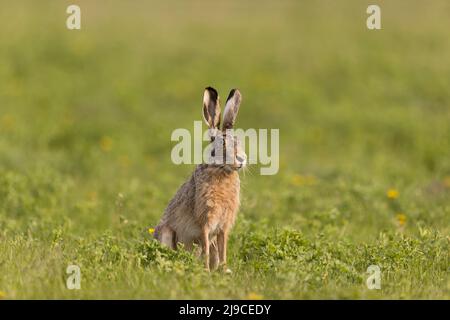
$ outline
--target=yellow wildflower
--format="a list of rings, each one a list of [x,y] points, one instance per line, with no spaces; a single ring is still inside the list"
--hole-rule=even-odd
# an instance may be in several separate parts
[[[153,228],[149,228],[148,231],[149,234],[153,235],[155,231],[155,229]]]
[[[92,191],[88,193],[87,196],[88,200],[92,202],[98,201],[97,200],[97,193],[96,191]]]
[[[124,156],[119,157],[119,162],[122,167],[127,168],[128,168],[130,164],[130,160],[128,156],[126,155],[122,155]]]
[[[296,186],[308,185],[312,185],[316,184],[316,179],[314,176],[310,175],[306,175],[294,174],[292,178],[291,183]]]
[[[389,189],[386,194],[389,199],[397,199],[399,196],[399,191],[395,189]]]
[[[443,183],[446,188],[450,188],[450,176],[446,176],[443,181]]]
[[[252,292],[250,292],[247,296],[246,298],[249,300],[262,300],[263,298],[263,296],[259,294]]]
[[[396,216],[397,221],[400,226],[406,225],[405,224],[407,220],[407,219],[406,215],[402,213],[398,213]]]
[[[112,140],[111,138],[107,136],[103,136],[100,140],[100,146],[101,150],[105,152],[109,152],[111,150],[113,141]]]
[[[0,117],[0,124],[1,128],[7,130],[12,129],[15,123],[15,119],[13,116],[6,114]]]

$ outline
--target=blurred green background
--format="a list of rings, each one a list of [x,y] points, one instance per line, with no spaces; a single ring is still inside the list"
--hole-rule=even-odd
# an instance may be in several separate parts
[[[88,298],[242,298],[249,297],[284,298],[328,298],[449,297],[448,252],[450,217],[450,1],[376,1],[381,8],[382,30],[369,31],[366,27],[368,1],[231,1],[214,3],[203,1],[79,1],[82,18],[81,30],[66,30],[66,8],[74,1],[0,1],[0,237],[0,296],[15,298],[81,297]],[[236,271],[232,277],[184,270],[172,256],[144,268],[139,261],[150,259],[145,250],[161,250],[148,243],[146,230],[156,224],[171,197],[193,169],[193,165],[176,166],[170,161],[171,133],[176,128],[193,128],[193,120],[201,120],[201,104],[204,86],[216,87],[223,101],[231,88],[239,87],[243,97],[237,128],[280,128],[280,170],[276,176],[260,176],[258,165],[242,178],[242,206],[231,242],[230,265]],[[392,279],[383,293],[368,292],[363,277],[366,267],[379,258]],[[65,266],[69,263],[80,263],[86,279],[84,291],[75,292],[65,289]],[[245,250],[249,244],[279,248],[252,259]],[[284,245],[292,236],[311,240],[303,253]],[[322,248],[331,260],[307,259],[303,255]],[[342,278],[341,263],[356,276]],[[373,245],[378,258],[360,248]],[[313,265],[308,274],[298,271]],[[166,262],[172,274],[160,266]],[[392,242],[382,242],[387,233]],[[336,243],[345,247],[330,249]]]

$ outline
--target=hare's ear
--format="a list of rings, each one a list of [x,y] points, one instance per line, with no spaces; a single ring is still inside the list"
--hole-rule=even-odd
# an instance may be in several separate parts
[[[223,126],[222,131],[233,128],[240,105],[241,101],[241,95],[238,89],[232,89],[230,92],[226,102],[223,119]]]
[[[220,122],[220,106],[218,93],[215,89],[211,87],[207,87],[204,92],[203,103],[203,116],[206,123],[208,127],[212,129],[219,128]]]

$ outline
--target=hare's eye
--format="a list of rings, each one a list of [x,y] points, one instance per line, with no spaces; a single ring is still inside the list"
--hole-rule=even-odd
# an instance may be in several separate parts
[[[243,162],[244,160],[242,157],[238,156],[236,156],[236,158],[239,162]]]

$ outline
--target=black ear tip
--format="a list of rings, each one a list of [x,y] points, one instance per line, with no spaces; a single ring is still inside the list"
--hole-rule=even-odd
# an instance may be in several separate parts
[[[205,88],[209,93],[211,99],[213,100],[217,100],[218,94],[217,90],[216,90],[213,88],[209,86]]]
[[[236,96],[236,98],[240,100],[241,99],[241,95],[239,90],[236,88],[235,88],[231,90],[228,96],[227,101],[233,97]]]

